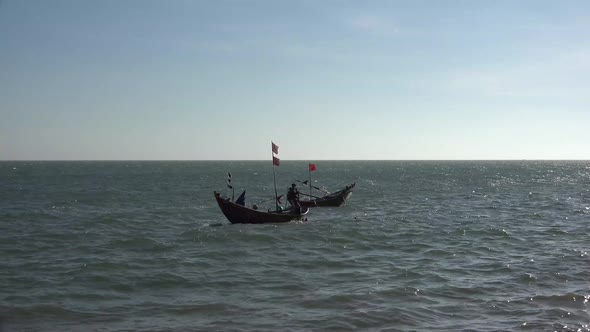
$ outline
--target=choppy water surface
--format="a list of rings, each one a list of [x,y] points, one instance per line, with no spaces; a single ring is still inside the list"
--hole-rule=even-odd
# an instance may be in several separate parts
[[[519,330],[542,331],[590,331],[590,257],[590,161],[547,162],[486,162],[334,161],[316,162],[315,184],[334,190],[354,181],[358,184],[348,204],[340,208],[311,210],[308,221],[274,225],[230,225],[214,202],[213,190],[225,191],[226,172],[231,170],[236,188],[247,188],[247,205],[273,197],[272,166],[266,162],[0,162],[0,313],[5,331],[210,331],[343,331],[347,330],[414,331],[496,331]],[[279,191],[284,193],[291,182],[308,178],[306,162],[285,161],[278,170]]]

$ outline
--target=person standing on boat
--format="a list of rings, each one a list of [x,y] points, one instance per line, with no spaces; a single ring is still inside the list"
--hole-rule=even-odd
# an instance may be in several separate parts
[[[299,200],[300,194],[296,186],[297,185],[293,183],[289,189],[287,195],[287,200],[293,207],[300,208]]]

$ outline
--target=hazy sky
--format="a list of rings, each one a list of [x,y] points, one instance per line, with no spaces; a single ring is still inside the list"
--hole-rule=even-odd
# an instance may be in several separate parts
[[[241,0],[229,1],[69,0],[0,0],[0,159],[271,159],[270,140],[277,142],[282,159],[590,159],[590,1],[417,1]]]

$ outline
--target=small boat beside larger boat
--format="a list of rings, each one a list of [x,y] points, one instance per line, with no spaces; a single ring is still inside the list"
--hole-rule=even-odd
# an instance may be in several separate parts
[[[352,194],[352,192],[355,186],[355,182],[350,185],[346,185],[343,189],[333,193],[326,195],[322,197],[317,197],[313,199],[309,200],[300,200],[299,203],[301,207],[337,207],[343,205],[346,201]],[[310,196],[305,194],[301,194],[305,196]]]
[[[343,205],[350,196],[355,187],[355,183],[346,186],[342,190],[319,197],[312,195],[312,188],[326,193],[326,191],[312,185],[311,178],[311,173],[317,169],[315,164],[309,164],[309,180],[304,182],[298,181],[307,185],[309,182],[309,195],[299,193],[294,183],[290,189],[287,196],[289,202],[292,206],[288,208],[282,208],[280,205],[280,197],[277,192],[275,168],[280,166],[280,160],[278,156],[279,147],[275,143],[271,141],[274,189],[275,193],[275,210],[259,211],[256,204],[251,208],[246,207],[245,200],[245,191],[233,202],[234,190],[231,173],[227,172],[227,188],[232,190],[231,198],[227,197],[223,197],[217,191],[213,192],[217,203],[225,216],[232,224],[241,223],[253,224],[270,223],[279,223],[300,220],[308,213],[310,207],[337,207]],[[310,198],[309,200],[299,200],[300,195],[306,196]]]

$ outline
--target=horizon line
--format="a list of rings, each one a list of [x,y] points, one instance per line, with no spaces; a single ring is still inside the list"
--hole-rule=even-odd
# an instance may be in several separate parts
[[[0,159],[0,162],[161,162],[165,161],[170,162],[186,162],[190,161],[205,162],[235,161],[244,162],[272,162],[272,160],[262,159]],[[281,161],[303,161],[308,162],[331,161],[590,161],[590,159],[550,159],[537,158],[529,159],[525,158],[523,159],[281,159]]]

